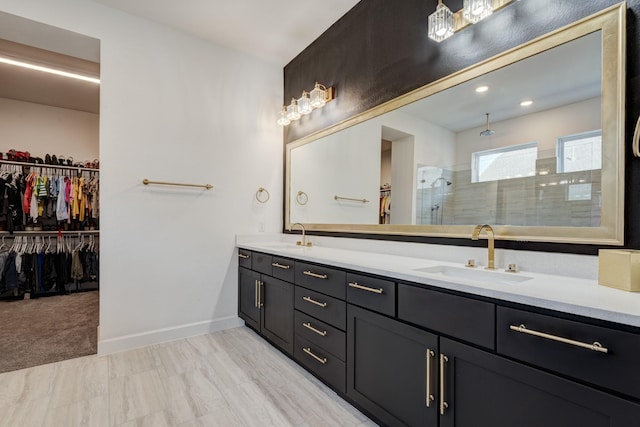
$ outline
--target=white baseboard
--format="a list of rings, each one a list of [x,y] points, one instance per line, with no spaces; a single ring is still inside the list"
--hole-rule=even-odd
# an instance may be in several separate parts
[[[102,356],[109,354],[133,349],[175,340],[242,326],[245,322],[236,316],[232,316],[224,318],[183,325],[113,338],[98,341],[98,355]]]

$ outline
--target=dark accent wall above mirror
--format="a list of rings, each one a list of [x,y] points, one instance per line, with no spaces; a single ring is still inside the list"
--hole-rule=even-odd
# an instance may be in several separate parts
[[[426,18],[435,8],[437,1],[406,0],[401,2],[363,0],[297,57],[285,67],[285,101],[317,81],[336,88],[337,98],[320,111],[314,112],[313,120],[300,121],[284,129],[285,143],[295,141],[349,119],[376,106],[484,60],[618,3],[614,1],[590,0],[580,2],[530,1],[515,2],[496,13],[488,19],[456,33],[453,37],[438,44],[426,38]],[[627,93],[631,93],[634,82],[633,77],[639,74],[635,58],[638,54],[638,36],[634,16],[640,9],[640,1],[628,1]],[[518,242],[502,242],[502,247],[584,253],[595,253],[598,249],[592,246],[565,244],[537,244]],[[640,217],[640,197],[627,191],[627,218]],[[632,220],[627,222],[626,247],[640,247],[640,231],[635,231]],[[638,162],[627,156],[626,184],[638,183]],[[631,96],[627,105],[627,123],[638,114],[640,102]],[[448,239],[416,238],[408,235],[406,240],[448,243]],[[462,2],[446,2],[454,11],[460,8]],[[634,132],[627,124],[626,142]],[[389,236],[361,236],[379,238],[389,238]],[[459,239],[451,239],[451,243],[460,244]]]

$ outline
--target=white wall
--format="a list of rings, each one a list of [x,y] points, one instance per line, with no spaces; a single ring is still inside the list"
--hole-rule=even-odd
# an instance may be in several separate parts
[[[6,152],[11,149],[15,149],[19,151],[29,151],[32,156],[44,158],[46,154],[68,157],[73,157],[75,162],[94,161],[99,155],[99,115],[85,112],[8,99],[0,97],[0,152]]]
[[[282,101],[282,67],[255,59],[89,1],[71,0],[0,0],[0,10],[101,39],[100,159],[101,163],[101,285],[99,354],[204,332],[237,324],[237,256],[234,249],[235,234],[257,232],[262,222],[266,232],[279,231],[281,223],[282,129],[275,124],[275,112]],[[142,186],[142,178],[192,183],[211,183],[215,188],[210,191]],[[258,205],[254,195],[260,185],[270,190],[271,198],[266,205]]]

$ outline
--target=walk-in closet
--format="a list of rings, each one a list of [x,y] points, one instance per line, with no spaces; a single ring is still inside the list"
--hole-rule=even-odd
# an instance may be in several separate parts
[[[99,41],[81,35],[2,13],[0,32],[0,121],[0,373],[96,353],[99,311],[100,267],[99,54]]]

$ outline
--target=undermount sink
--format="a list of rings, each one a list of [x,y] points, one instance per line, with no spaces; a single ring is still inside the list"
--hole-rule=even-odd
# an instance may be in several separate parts
[[[531,277],[518,275],[517,273],[506,273],[490,271],[480,268],[476,268],[458,267],[438,265],[438,266],[429,267],[414,269],[414,271],[440,275],[444,277],[455,279],[462,279],[472,281],[479,283],[496,284],[506,284],[510,285],[524,282],[531,279]]]

